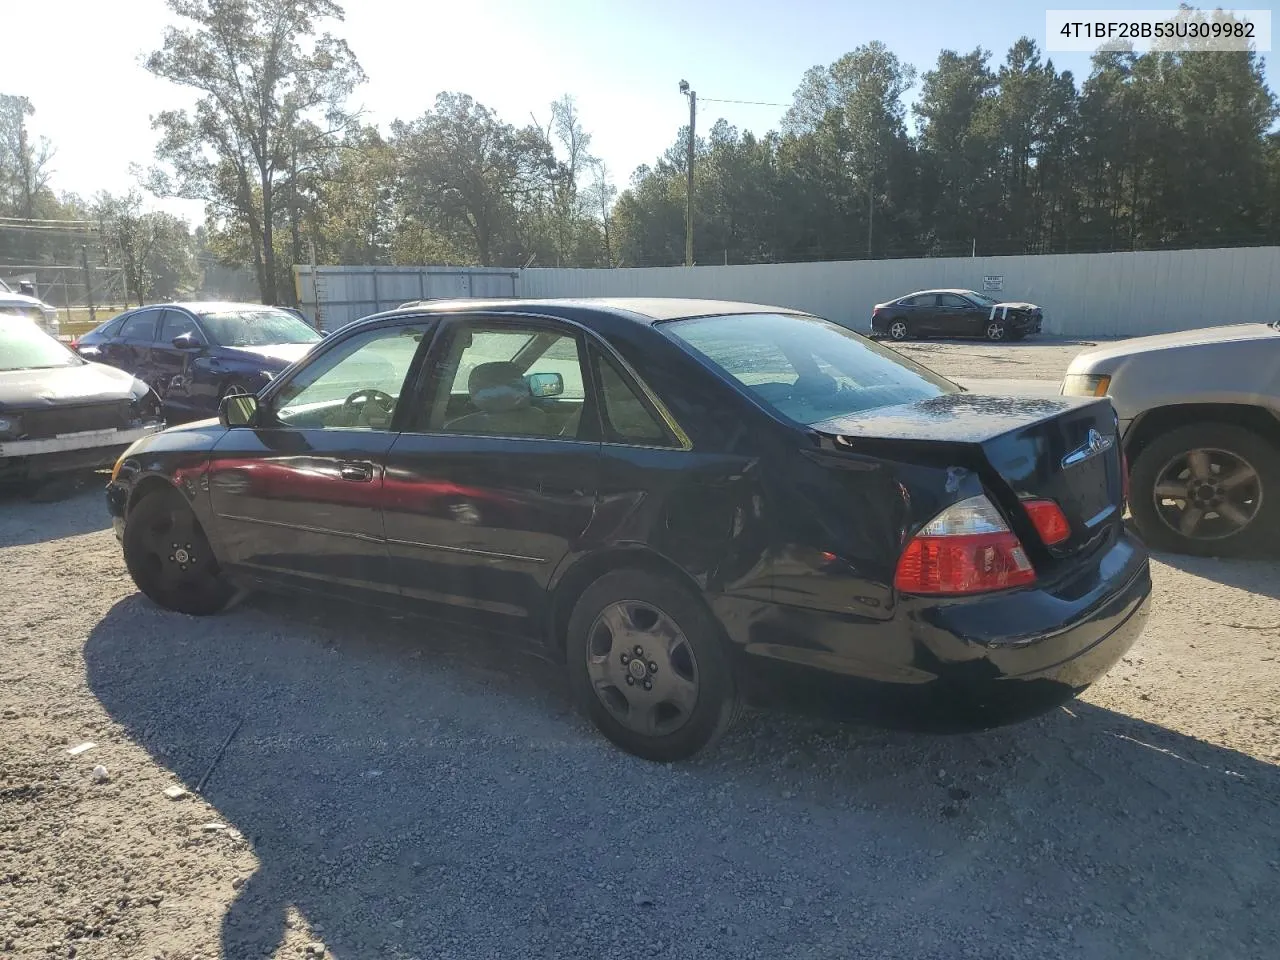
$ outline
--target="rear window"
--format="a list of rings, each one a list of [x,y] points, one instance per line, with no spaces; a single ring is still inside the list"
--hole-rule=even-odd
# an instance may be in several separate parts
[[[741,387],[789,419],[807,425],[865,410],[960,392],[958,386],[901,355],[830,321],[804,315],[750,314],[686,319],[662,323],[661,327],[730,376]]]

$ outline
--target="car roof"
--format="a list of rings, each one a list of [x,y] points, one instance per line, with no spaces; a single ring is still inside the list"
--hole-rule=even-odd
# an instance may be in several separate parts
[[[567,310],[579,318],[583,312],[605,313],[646,324],[698,317],[741,314],[777,313],[798,315],[804,312],[794,308],[735,301],[681,298],[652,298],[584,298],[476,300],[470,299],[412,301],[395,310],[377,315],[381,317],[402,312],[420,312],[424,309],[434,312],[513,312],[544,313],[563,316]]]
[[[900,296],[898,299],[905,299],[908,297],[930,294],[935,294],[948,293],[960,295],[975,293],[978,292],[968,288],[936,288],[934,289],[922,290]]]
[[[267,305],[260,303],[228,301],[177,301],[169,302],[146,304],[136,308],[128,312],[136,312],[143,309],[174,308],[179,308],[195,313],[200,313],[231,310],[249,310],[276,309],[290,312],[290,308]]]

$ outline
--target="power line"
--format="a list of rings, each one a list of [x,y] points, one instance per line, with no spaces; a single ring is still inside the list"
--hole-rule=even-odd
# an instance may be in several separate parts
[[[705,97],[701,97],[702,101],[709,102],[745,105],[752,105],[776,107],[787,107],[791,106],[790,104],[756,101],[752,101],[729,99],[722,99]]]

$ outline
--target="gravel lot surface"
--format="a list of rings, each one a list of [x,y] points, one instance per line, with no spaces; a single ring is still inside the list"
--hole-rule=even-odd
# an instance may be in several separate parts
[[[161,612],[139,596],[128,579],[96,488],[57,503],[0,500],[0,957],[179,958],[847,957],[890,958],[1276,958],[1280,924],[1280,562],[1223,562],[1161,557],[1154,570],[1156,598],[1146,634],[1124,662],[1078,702],[1018,728],[952,737],[886,733],[820,719],[752,714],[714,751],[692,764],[661,768],[616,752],[573,713],[558,669],[499,640],[444,632],[429,623],[285,599],[253,598],[218,619],[197,619]],[[1056,378],[1078,346],[917,344],[905,348],[950,375]],[[231,732],[236,732],[201,792],[195,789]],[[192,791],[171,801],[171,785]]]

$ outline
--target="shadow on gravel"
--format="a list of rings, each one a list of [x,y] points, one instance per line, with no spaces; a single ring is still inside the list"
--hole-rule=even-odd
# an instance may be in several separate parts
[[[38,485],[0,486],[0,548],[42,543],[111,528],[104,496],[105,477],[92,473],[61,477]]]
[[[560,669],[494,638],[446,633],[432,624],[309,602],[257,599],[220,618],[200,620],[165,614],[135,596],[116,605],[89,636],[85,652],[89,685],[114,720],[192,789],[236,721],[244,721],[203,794],[250,842],[260,862],[222,920],[223,952],[229,958],[272,956],[285,933],[286,910],[296,907],[336,957],[694,957],[801,956],[1103,958],[1260,956],[1273,947],[1280,923],[1273,909],[1280,855],[1280,768],[1081,702],[1016,728],[950,737],[885,733],[814,719],[754,714],[703,760],[667,768],[622,755],[601,740],[571,711]]]
[[[1280,599],[1280,546],[1271,549],[1268,555],[1249,559],[1204,558],[1160,552],[1153,554],[1153,559],[1189,574],[1239,589],[1258,596],[1273,599]],[[1231,619],[1224,614],[1224,620]]]

